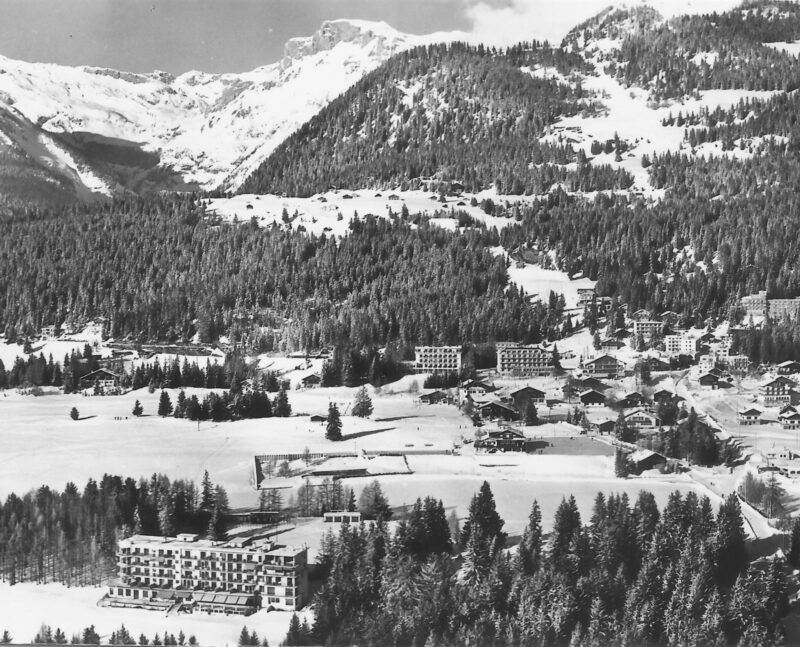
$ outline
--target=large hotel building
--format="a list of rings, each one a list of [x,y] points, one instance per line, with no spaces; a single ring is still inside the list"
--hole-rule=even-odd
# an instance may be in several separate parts
[[[105,604],[112,606],[137,607],[166,610],[174,606],[215,613],[237,613],[247,615],[262,607],[289,610],[299,609],[308,602],[307,550],[279,546],[268,539],[251,537],[222,542],[198,539],[196,535],[182,534],[175,537],[137,535],[121,540],[118,549],[118,582],[111,585]]]
[[[462,367],[462,346],[419,346],[415,348],[415,370],[419,373],[443,373],[460,372]]]
[[[548,376],[553,370],[553,358],[552,353],[545,350],[538,346],[501,343],[496,344],[497,360],[497,371],[501,374],[524,377],[531,376]]]

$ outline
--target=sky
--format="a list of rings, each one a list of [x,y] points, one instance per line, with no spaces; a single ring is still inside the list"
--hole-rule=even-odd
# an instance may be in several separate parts
[[[0,0],[0,55],[27,61],[105,67],[136,72],[162,70],[176,74],[194,69],[209,72],[240,72],[277,61],[282,55],[284,43],[291,37],[311,35],[325,19],[352,18],[384,21],[401,31],[417,34],[457,30],[473,33],[490,43],[504,44],[533,39],[558,41],[572,26],[606,8],[611,0]],[[687,9],[693,12],[729,8],[739,0],[651,0],[665,14]]]

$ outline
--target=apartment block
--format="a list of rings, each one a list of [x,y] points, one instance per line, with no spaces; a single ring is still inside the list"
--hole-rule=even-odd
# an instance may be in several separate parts
[[[693,357],[699,349],[699,339],[685,335],[675,335],[667,335],[664,337],[665,351],[668,355],[673,356],[685,355]]]
[[[460,372],[462,367],[462,350],[461,346],[420,346],[415,348],[415,370],[419,373],[439,373]]]
[[[552,353],[545,350],[538,346],[528,345],[504,345],[497,347],[497,371],[502,374],[524,377],[533,376],[544,376],[549,375],[553,368],[552,361]]]

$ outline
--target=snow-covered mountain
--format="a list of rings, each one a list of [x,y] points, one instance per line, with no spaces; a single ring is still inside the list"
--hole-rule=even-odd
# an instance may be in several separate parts
[[[34,162],[97,193],[122,188],[132,189],[193,187],[234,189],[292,132],[369,71],[399,51],[420,44],[455,38],[453,34],[413,36],[398,32],[385,23],[350,20],[327,21],[310,37],[289,40],[282,60],[242,74],[211,74],[191,71],[177,77],[161,72],[138,74],[88,67],[71,67],[23,62],[0,57],[0,111],[13,116],[16,132],[25,132],[26,152]],[[9,141],[20,139],[0,126]]]

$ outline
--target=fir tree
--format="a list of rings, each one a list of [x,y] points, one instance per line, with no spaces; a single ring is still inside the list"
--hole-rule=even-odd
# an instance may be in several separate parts
[[[352,414],[353,416],[365,418],[372,414],[373,410],[373,405],[365,386],[362,386],[356,393],[354,403],[352,409]]]
[[[162,417],[168,416],[173,412],[173,407],[169,395],[166,391],[162,390],[159,399],[157,414]]]
[[[485,542],[485,548],[492,556],[505,545],[506,535],[502,530],[504,522],[496,511],[496,504],[489,483],[484,481],[478,493],[474,495],[470,503],[468,517],[461,530],[461,546],[467,546],[473,526],[477,526],[479,540]]]
[[[77,408],[73,407],[70,412],[70,418],[75,421],[79,420],[79,415],[80,415]]]
[[[342,424],[338,408],[332,401],[329,405],[326,427],[326,439],[333,441],[338,441],[342,440]]]
[[[285,388],[281,388],[278,393],[272,406],[272,414],[276,417],[287,417],[291,416],[292,410],[291,406],[289,402]]]
[[[135,402],[132,412],[132,415],[136,417],[142,416],[143,412],[143,408],[138,398]]]

